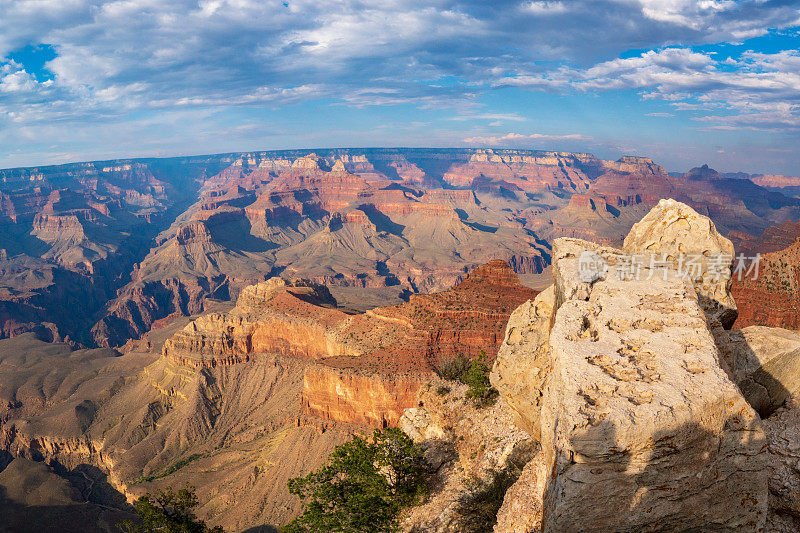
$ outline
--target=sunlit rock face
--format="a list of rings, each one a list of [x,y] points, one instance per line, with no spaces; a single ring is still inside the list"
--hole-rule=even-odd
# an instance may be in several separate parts
[[[719,320],[723,327],[731,328],[737,316],[736,305],[730,293],[734,248],[731,241],[719,234],[713,222],[707,217],[700,215],[689,206],[673,200],[663,200],[638,223],[633,226],[623,245],[623,251],[628,254],[654,254],[658,261],[671,261],[675,268],[688,269],[687,264],[693,260],[698,264],[697,271],[690,273],[701,305],[710,318]]]
[[[729,291],[732,252],[723,265],[728,277],[711,279],[712,268],[704,263],[696,277],[686,277],[670,260],[648,266],[637,276],[623,275],[630,254],[721,253],[731,251],[730,242],[720,237],[709,220],[675,201],[663,201],[632,229],[621,250],[574,239],[560,239],[553,244],[553,294],[522,305],[513,315],[491,377],[528,432],[541,441],[541,457],[530,465],[507,495],[506,510],[528,505],[530,513],[513,521],[506,513],[497,531],[668,530],[706,529],[760,531],[766,524],[768,507],[766,439],[760,417],[737,386],[731,367],[742,358],[719,353],[729,335],[722,326],[735,308]],[[604,267],[586,273],[586,264]],[[711,334],[714,327],[728,336]]]

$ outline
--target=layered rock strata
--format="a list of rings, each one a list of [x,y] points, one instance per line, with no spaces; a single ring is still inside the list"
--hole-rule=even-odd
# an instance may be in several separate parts
[[[307,414],[330,420],[344,421],[378,427],[397,426],[405,408],[415,405],[418,390],[428,376],[422,375],[399,376],[365,375],[346,370],[338,370],[321,365],[306,368],[303,382],[302,411]]]
[[[254,354],[271,353],[317,362],[307,368],[303,384],[302,411],[324,419],[383,427],[396,425],[404,409],[415,404],[416,393],[422,383],[430,379],[442,362],[457,355],[478,356],[482,353],[491,361],[502,340],[504,326],[512,309],[537,293],[520,284],[516,274],[502,261],[493,261],[473,271],[457,286],[439,293],[412,296],[409,302],[398,306],[376,308],[361,314],[348,313],[337,307],[336,301],[325,287],[303,280],[288,281],[276,278],[244,288],[234,309],[227,313],[208,313],[191,322],[164,343],[163,356],[182,365],[199,369],[247,363]]]

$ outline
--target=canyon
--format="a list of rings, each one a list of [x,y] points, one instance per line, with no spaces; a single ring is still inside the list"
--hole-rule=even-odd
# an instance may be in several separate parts
[[[416,405],[419,391],[435,378],[438,364],[458,354],[485,355],[490,362],[502,341],[508,316],[520,304],[538,293],[522,284],[506,262],[494,261],[473,270],[462,282],[442,292],[412,296],[408,302],[363,313],[341,311],[328,289],[311,281],[276,278],[243,288],[234,307],[220,302],[213,311],[197,316],[164,321],[139,340],[129,342],[121,351],[106,348],[73,350],[64,343],[44,343],[31,332],[0,341],[0,448],[14,457],[44,465],[70,480],[91,469],[100,490],[79,492],[75,499],[89,514],[111,500],[118,515],[125,513],[125,501],[160,488],[193,483],[203,504],[198,512],[209,520],[232,530],[285,523],[299,511],[299,501],[288,493],[286,481],[320,466],[334,447],[368,427],[396,426],[405,409]]]
[[[694,527],[710,515],[671,517],[654,487],[666,485],[694,508],[702,507],[699,485],[718,475],[729,481],[709,484],[721,502],[751,498],[753,503],[729,509],[722,502],[708,508],[730,528],[796,520],[790,493],[794,477],[786,435],[794,429],[798,314],[800,206],[791,177],[725,175],[703,166],[675,176],[648,158],[627,156],[608,162],[588,154],[510,150],[339,149],[268,152],[75,164],[0,172],[0,488],[13,495],[29,470],[33,482],[51,487],[85,530],[101,530],[130,511],[126,504],[143,493],[191,482],[198,490],[200,516],[231,531],[281,526],[301,510],[285,483],[320,466],[335,446],[371,428],[399,426],[423,445],[442,489],[402,519],[404,530],[448,531],[474,527],[456,503],[499,471],[518,476],[496,517],[498,532],[579,529],[565,508],[592,509],[604,483],[625,488],[611,495],[618,514],[631,507],[629,531],[653,524],[646,510],[678,527]],[[708,261],[692,284],[670,277],[636,285],[608,279],[581,280],[575,261],[585,251],[615,266],[622,254],[762,254],[759,276],[710,278]],[[439,378],[443,365],[459,356],[485,359],[501,398],[494,406],[479,409],[467,398],[465,385]],[[708,458],[650,452],[649,437],[669,446],[725,444],[725,452]],[[709,477],[680,486],[653,482],[681,464],[701,465]],[[768,473],[755,475],[763,457],[751,447],[768,448],[787,459]],[[33,498],[9,507],[18,521],[39,508]],[[641,490],[629,493],[632,471]]]
[[[0,170],[0,338],[31,331],[48,340],[65,340],[76,346],[118,347],[141,336],[163,318],[201,313],[210,300],[235,301],[243,287],[281,275],[287,279],[302,278],[328,286],[340,305],[357,311],[400,303],[411,295],[446,289],[462,279],[471,270],[494,259],[506,260],[525,282],[540,290],[546,286],[553,240],[563,236],[618,246],[632,225],[662,198],[673,197],[713,219],[722,233],[748,242],[773,226],[800,220],[800,200],[791,193],[792,179],[720,174],[706,166],[675,176],[648,158],[627,156],[611,162],[581,153],[478,149],[335,149],[240,153],[165,159],[125,160]]]

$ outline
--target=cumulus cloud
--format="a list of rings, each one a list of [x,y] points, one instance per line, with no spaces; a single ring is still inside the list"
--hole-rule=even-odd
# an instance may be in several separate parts
[[[36,127],[54,122],[74,121],[78,125],[127,120],[135,113],[190,109],[277,108],[313,101],[359,109],[406,105],[424,109],[449,109],[468,120],[516,121],[512,113],[493,113],[480,98],[499,87],[513,86],[546,91],[577,91],[642,90],[643,96],[675,103],[675,110],[705,109],[709,125],[739,126],[729,115],[738,114],[791,127],[791,120],[777,120],[786,109],[755,109],[751,105],[790,103],[797,70],[797,52],[742,54],[729,64],[695,48],[708,43],[732,42],[800,25],[797,2],[751,0],[499,0],[488,4],[483,0],[293,0],[281,1],[237,0],[0,0],[0,68],[0,124],[0,128]],[[15,50],[42,44],[50,46],[57,56],[46,63],[47,81],[25,63],[8,66]],[[646,52],[624,58],[633,49]]]
[[[748,129],[796,128],[800,121],[800,53],[796,50],[788,50],[770,54],[748,51],[735,58],[719,60],[707,53],[699,53],[687,48],[667,48],[644,52],[638,56],[602,62],[585,69],[563,68],[541,74],[506,77],[494,83],[499,86],[518,86],[541,89],[596,91],[640,89],[644,99],[660,99],[668,102],[678,111],[690,111],[720,109],[727,111],[728,115],[710,115],[698,119],[729,129],[740,127]]]
[[[397,89],[393,96],[371,97],[378,106],[404,101],[438,105],[474,92],[468,85],[496,78],[498,72],[520,73],[537,61],[585,62],[611,56],[629,48],[660,47],[669,39],[697,43],[738,38],[743,33],[790,26],[800,15],[790,5],[752,0],[740,2],[701,0],[578,0],[571,2],[551,0],[498,0],[489,8],[482,0],[402,0],[318,2],[311,0],[294,0],[284,3],[253,0],[175,0],[167,3],[153,0],[0,0],[0,58],[25,45],[44,43],[53,44],[58,56],[47,65],[66,100],[79,101],[84,110],[95,104],[109,113],[107,94],[117,92],[121,107],[147,106],[149,101],[204,105],[229,99],[235,103],[261,103],[264,92],[280,95],[283,89],[309,86],[324,87],[354,105],[371,105],[362,93],[367,88]],[[593,74],[595,84],[608,83],[600,70],[637,67],[600,63]],[[434,81],[448,75],[464,81],[459,91],[437,85]],[[297,91],[288,91],[287,98],[297,100]],[[663,52],[653,59],[669,60]],[[136,97],[145,89],[149,98]],[[531,76],[526,85],[538,83]],[[586,29],[593,28],[588,41]]]
[[[12,61],[0,66],[0,92],[13,93],[31,92],[35,90],[38,84],[34,78],[19,65]]]

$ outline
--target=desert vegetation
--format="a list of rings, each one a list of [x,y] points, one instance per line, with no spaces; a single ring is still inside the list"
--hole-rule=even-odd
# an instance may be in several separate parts
[[[423,460],[421,450],[407,435],[397,428],[375,430],[371,439],[359,436],[337,447],[324,467],[301,478],[293,478],[288,483],[290,492],[300,497],[306,503],[302,514],[283,528],[284,533],[328,531],[351,533],[367,531],[382,532],[397,531],[400,511],[422,499],[427,491],[428,469]]]

